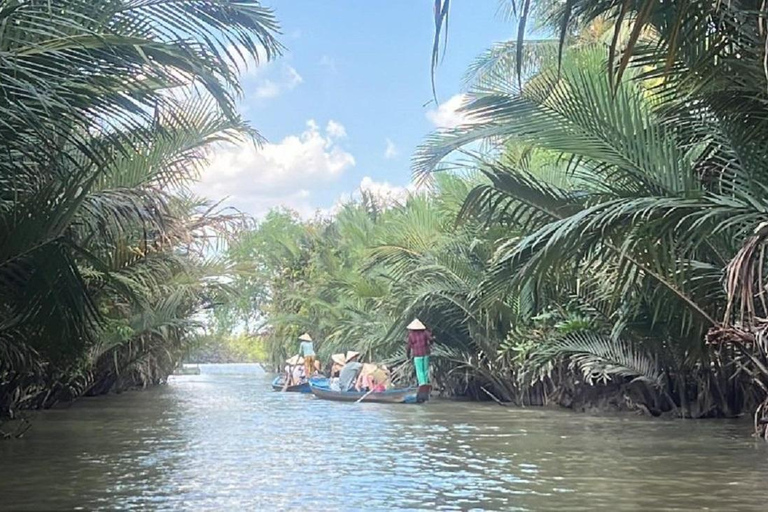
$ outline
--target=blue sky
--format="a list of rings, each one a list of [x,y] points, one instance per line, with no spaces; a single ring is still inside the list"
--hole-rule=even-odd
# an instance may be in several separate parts
[[[423,138],[438,125],[449,125],[458,119],[452,109],[458,104],[462,75],[476,56],[494,42],[514,37],[515,26],[496,17],[497,0],[453,0],[450,20],[448,50],[437,76],[439,107],[432,103],[429,67],[433,34],[432,0],[391,0],[375,2],[359,0],[265,0],[275,11],[283,30],[281,41],[287,48],[285,55],[272,63],[250,68],[243,76],[244,97],[241,106],[244,115],[269,141],[259,152],[247,146],[219,149],[203,178],[199,190],[212,198],[229,197],[228,203],[257,216],[278,205],[290,206],[306,216],[318,209],[327,210],[343,197],[361,188],[396,193],[410,183],[410,155]]]

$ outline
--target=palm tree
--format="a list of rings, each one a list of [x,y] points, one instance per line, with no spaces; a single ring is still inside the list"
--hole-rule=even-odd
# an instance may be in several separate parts
[[[431,138],[414,159],[416,173],[427,173],[452,152],[483,139],[501,150],[513,143],[560,156],[561,174],[578,179],[578,187],[561,187],[543,180],[524,165],[495,157],[483,157],[474,163],[494,184],[474,193],[472,207],[489,206],[507,222],[523,227],[528,234],[512,238],[497,251],[492,276],[484,285],[493,298],[508,292],[507,282],[517,286],[558,273],[580,280],[600,278],[601,302],[617,304],[604,312],[613,320],[612,339],[628,348],[606,352],[598,339],[575,341],[593,360],[582,359],[582,367],[595,369],[594,361],[614,375],[634,375],[658,382],[658,364],[662,365],[669,390],[677,393],[684,414],[729,414],[763,393],[731,377],[728,365],[749,365],[754,384],[765,385],[764,349],[756,347],[754,336],[741,330],[755,326],[762,311],[761,293],[737,293],[744,282],[761,291],[760,232],[749,238],[764,216],[762,154],[758,140],[762,115],[736,117],[737,106],[724,100],[752,69],[735,70],[717,59],[739,60],[741,56],[703,56],[694,69],[690,61],[699,41],[677,42],[673,60],[688,61],[670,67],[652,58],[653,42],[664,41],[662,14],[657,13],[655,36],[638,43],[649,23],[636,21],[624,46],[623,63],[606,76],[603,68],[606,58],[612,65],[619,37],[610,46],[567,50],[561,59],[540,59],[521,77],[519,52],[515,67],[492,64],[472,91],[464,113],[472,122]],[[585,11],[587,2],[566,2],[584,22],[609,15],[611,10]],[[662,363],[647,364],[636,357],[638,348],[652,341],[654,346],[644,349]],[[690,377],[698,381],[698,391],[692,398],[684,390]],[[733,36],[742,45],[747,43],[729,31],[711,36],[719,42]],[[709,343],[727,340],[730,344],[714,350],[703,343],[707,330]],[[637,44],[636,68],[626,66]],[[728,286],[725,291],[720,284],[727,266]],[[692,76],[707,69],[698,85]],[[765,90],[747,94],[752,100],[763,95]],[[653,2],[637,2],[654,11]],[[561,354],[573,352],[561,342]],[[623,14],[617,15],[616,27],[621,28]],[[753,73],[751,85],[763,80]],[[714,16],[717,5],[703,17]],[[649,81],[665,75],[666,82]]]
[[[0,134],[3,140],[0,155],[0,245],[0,406],[0,416],[12,409],[22,388],[33,403],[49,402],[57,382],[69,382],[82,373],[82,354],[101,345],[114,322],[156,307],[184,318],[201,305],[199,300],[184,299],[182,308],[157,303],[147,291],[171,282],[184,265],[200,265],[189,259],[189,249],[205,237],[206,227],[225,223],[227,216],[201,215],[188,203],[181,211],[175,190],[186,185],[203,162],[210,145],[237,136],[258,137],[235,112],[238,65],[245,61],[274,58],[282,48],[275,38],[278,28],[271,11],[255,1],[161,0],[88,1],[82,0],[5,1],[0,11],[3,30],[0,36]],[[130,267],[143,269],[140,275],[121,275]],[[190,98],[191,103],[178,104],[180,96]],[[77,395],[74,387],[64,394]]]
[[[282,214],[272,214],[253,233],[245,236],[250,247],[259,247],[256,267],[269,268],[264,286],[274,291],[263,305],[270,327],[270,351],[277,364],[294,350],[297,330],[310,330],[319,341],[320,358],[327,360],[331,354],[353,349],[363,352],[366,358],[402,365],[405,361],[404,329],[411,316],[419,316],[433,326],[439,341],[436,353],[440,379],[450,391],[481,393],[481,387],[507,400],[517,398],[518,392],[509,361],[498,353],[509,325],[528,311],[517,301],[495,303],[489,307],[477,301],[476,292],[486,274],[487,262],[493,251],[495,238],[500,232],[477,222],[456,226],[455,220],[472,185],[477,179],[440,175],[431,194],[413,196],[403,204],[381,208],[371,196],[345,205],[336,216],[319,228],[314,222],[305,222],[302,229],[296,231],[297,219],[287,228]],[[288,259],[285,248],[301,248]]]

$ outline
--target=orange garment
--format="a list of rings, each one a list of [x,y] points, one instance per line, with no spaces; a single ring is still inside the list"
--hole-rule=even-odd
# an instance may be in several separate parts
[[[304,356],[304,360],[305,372],[306,377],[309,378],[314,374],[315,369],[314,365],[315,361],[315,356]]]

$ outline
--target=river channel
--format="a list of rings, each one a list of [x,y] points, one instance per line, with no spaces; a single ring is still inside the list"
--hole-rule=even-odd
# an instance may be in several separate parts
[[[20,440],[0,442],[0,510],[345,510],[723,510],[765,510],[768,505],[768,445],[749,436],[751,425],[745,421],[698,421],[658,420],[624,415],[593,416],[554,409],[500,407],[492,403],[463,403],[436,400],[423,405],[352,404],[321,401],[310,395],[272,392],[269,377],[256,366],[203,366],[201,375],[172,377],[168,385],[145,391],[79,401],[70,408],[42,412],[34,417],[34,427]]]

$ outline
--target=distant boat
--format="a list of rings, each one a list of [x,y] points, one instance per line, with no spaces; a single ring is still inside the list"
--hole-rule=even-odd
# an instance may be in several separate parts
[[[323,382],[318,382],[314,381],[309,383],[310,390],[315,396],[321,399],[337,401],[356,402],[362,398],[363,402],[386,403],[415,403],[419,404],[428,400],[431,389],[431,386],[427,385],[415,387],[392,389],[376,393],[369,393],[357,391],[336,391],[331,389],[327,379]]]
[[[305,382],[300,384],[287,387],[284,391],[288,392],[311,393],[310,384],[309,382]],[[272,382],[272,387],[274,391],[282,391],[284,386],[285,382],[282,375],[278,375]],[[320,384],[328,380],[324,377],[314,377],[309,380]]]

